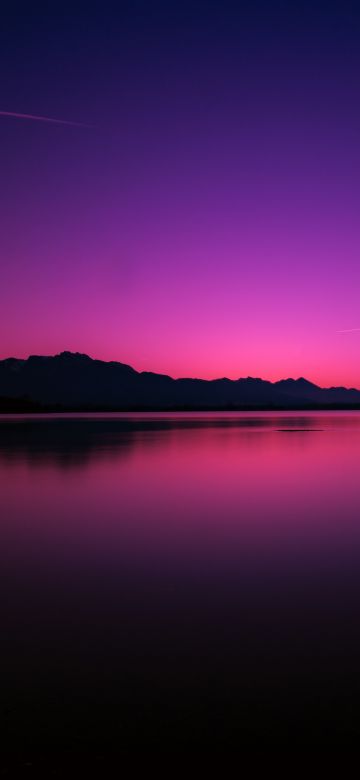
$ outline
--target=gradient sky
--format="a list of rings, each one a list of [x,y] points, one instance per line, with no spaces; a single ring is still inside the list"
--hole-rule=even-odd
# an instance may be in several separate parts
[[[68,349],[176,376],[261,376],[268,379],[302,375],[323,385],[340,384],[360,387],[360,331],[338,332],[360,327],[360,7],[358,2],[220,1],[117,2],[115,11],[110,3],[20,4],[15,1],[2,11],[0,35],[0,112],[27,114],[28,118],[0,115],[1,226],[0,233],[0,357],[51,354]],[[44,121],[40,118],[61,119],[68,124]]]

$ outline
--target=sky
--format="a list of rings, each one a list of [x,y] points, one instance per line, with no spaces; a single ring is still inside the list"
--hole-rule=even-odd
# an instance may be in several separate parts
[[[0,358],[57,353],[66,349],[174,376],[221,377],[259,376],[270,380],[302,376],[323,385],[360,386],[360,161],[360,8],[357,2],[226,0],[137,1],[112,3],[14,3],[2,10],[0,37]]]

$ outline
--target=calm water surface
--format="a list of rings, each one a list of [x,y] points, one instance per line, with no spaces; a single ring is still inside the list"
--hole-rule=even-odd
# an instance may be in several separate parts
[[[320,413],[103,415],[0,417],[0,478],[1,646],[1,727],[4,761],[31,763],[52,756],[86,755],[95,761],[139,747],[187,749],[207,745],[240,749],[272,743],[359,744],[360,724],[360,412]]]

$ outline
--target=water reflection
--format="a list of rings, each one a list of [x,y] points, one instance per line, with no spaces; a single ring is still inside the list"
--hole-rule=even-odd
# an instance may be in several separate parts
[[[120,414],[76,415],[0,415],[0,457],[5,463],[13,458],[17,459],[26,458],[33,464],[47,462],[52,459],[61,466],[85,465],[92,456],[109,458],[120,456],[141,442],[153,446],[154,441],[166,443],[166,439],[161,433],[200,431],[214,432],[219,429],[223,431],[232,430],[240,435],[250,431],[259,432],[269,430],[288,432],[307,432],[323,430],[322,425],[353,429],[359,426],[359,420],[355,413],[318,417],[311,415],[293,413],[263,414],[237,413],[209,414],[170,414],[152,414],[125,415]]]
[[[6,598],[2,606],[4,707],[1,724],[14,756],[42,751],[89,754],[127,751],[136,745],[195,744],[257,745],[286,739],[356,741],[359,722],[360,586],[360,500],[357,477],[360,448],[360,414],[339,413],[328,414],[161,415],[1,418],[0,427],[1,577]]]

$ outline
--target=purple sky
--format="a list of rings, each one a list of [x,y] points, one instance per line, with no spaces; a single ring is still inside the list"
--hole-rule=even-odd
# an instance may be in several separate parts
[[[338,333],[360,327],[360,196],[359,8],[351,2],[255,2],[119,3],[117,10],[63,3],[60,11],[20,9],[16,2],[5,18],[0,34],[1,112],[32,115],[27,118],[0,116],[1,213],[0,357],[48,354],[68,349],[178,376],[260,376],[271,379],[302,375],[321,384],[360,385],[360,332]],[[60,119],[76,125],[47,122],[40,118]]]

